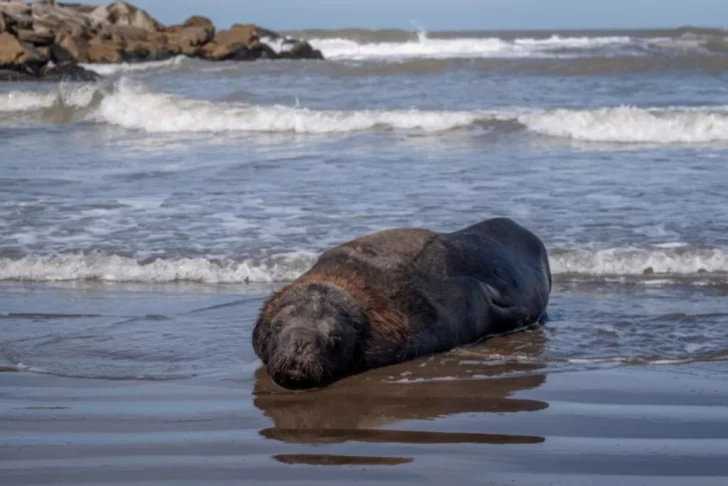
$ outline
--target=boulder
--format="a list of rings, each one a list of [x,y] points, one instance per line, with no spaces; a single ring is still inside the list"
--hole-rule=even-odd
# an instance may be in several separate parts
[[[324,57],[321,51],[314,49],[307,41],[298,41],[288,50],[280,53],[280,57],[284,59],[304,59],[323,60]]]
[[[21,41],[7,32],[0,34],[0,69],[10,69],[25,72],[36,73],[43,66],[47,63],[47,59],[31,45]]]
[[[47,46],[51,44],[55,41],[55,33],[48,31],[26,30],[17,30],[16,36],[20,41],[29,43],[35,46]]]
[[[32,10],[32,5],[27,3],[18,1],[17,2],[9,1],[11,2],[4,1],[0,1],[0,10],[6,12],[11,15],[31,16]]]
[[[121,25],[108,25],[103,27],[101,31],[97,34],[97,38],[105,41],[109,41],[117,46],[122,47],[131,42],[146,41],[150,40],[150,32],[142,28],[133,26]]]
[[[102,5],[93,10],[88,16],[95,21],[101,23],[108,23],[114,25],[118,25],[138,27],[150,32],[159,31],[164,27],[161,24],[145,11],[128,3],[121,1],[117,1],[108,5]]]
[[[281,35],[273,31],[261,27],[253,24],[234,24],[230,30],[252,31],[257,38],[268,38],[272,40],[276,40],[282,37]]]
[[[232,60],[247,61],[255,60],[256,58],[250,51],[246,45],[240,44],[233,44],[221,45],[213,42],[203,45],[199,52],[199,56],[207,60],[218,61]]]
[[[0,82],[12,82],[33,81],[37,80],[37,76],[35,74],[13,70],[0,68]]]
[[[213,23],[209,19],[205,17],[195,15],[187,19],[182,25],[184,27],[200,27],[204,28],[208,31],[211,38],[214,37],[216,30]]]
[[[169,57],[175,55],[175,54],[169,51],[163,43],[151,41],[145,41],[141,40],[128,42],[121,50],[122,56],[125,61],[132,62],[140,62],[157,60],[161,60]]]
[[[21,29],[24,30],[33,30],[33,17],[26,15],[15,15],[5,12],[4,17],[7,27],[7,31],[13,31]]]
[[[64,63],[51,67],[47,67],[40,73],[40,80],[44,81],[61,82],[73,81],[76,82],[94,82],[103,79],[99,74],[84,68],[74,63]]]
[[[88,44],[88,56],[86,62],[93,63],[119,63],[123,62],[122,50],[117,46],[111,43],[105,42],[99,39],[92,39]]]
[[[263,59],[270,60],[279,59],[280,55],[272,48],[268,45],[262,42],[256,42],[249,47],[249,49],[254,58],[259,59]]]
[[[78,13],[68,8],[52,5],[41,5],[37,3],[33,5],[33,14],[34,18],[33,29],[37,31],[49,31],[54,33],[56,41],[60,41],[64,36],[69,34],[78,35],[82,32],[86,33],[90,37],[91,31],[97,29],[98,25],[93,25],[88,16]]]
[[[222,46],[227,46],[232,49],[235,46],[246,46],[258,41],[257,31],[254,26],[243,26],[237,25],[230,29],[218,31],[215,35],[213,41],[216,44]]]
[[[271,48],[260,42],[261,37],[279,38],[278,34],[251,24],[235,24],[230,29],[217,31],[212,41],[204,45],[200,51],[200,56],[206,59],[218,61],[223,60],[254,60],[261,57],[278,58],[277,54]]]
[[[189,56],[197,56],[202,46],[210,42],[215,32],[201,26],[191,26],[187,27],[181,26],[175,26],[165,30],[166,44],[179,53]]]
[[[55,33],[55,39],[56,43],[58,43],[67,37],[81,38],[87,41],[93,37],[89,28],[85,26],[80,24],[69,23],[61,26]]]
[[[57,65],[69,63],[74,63],[77,61],[72,54],[66,49],[60,45],[56,44],[52,44],[52,45],[48,47],[48,59]]]
[[[89,62],[89,43],[85,36],[81,35],[67,35],[57,44],[64,49],[78,62]]]

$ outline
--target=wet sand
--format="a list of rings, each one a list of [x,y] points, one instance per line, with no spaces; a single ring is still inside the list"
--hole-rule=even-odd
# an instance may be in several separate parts
[[[3,485],[327,484],[385,484],[608,485],[728,485],[728,362],[708,362],[669,366],[625,366],[559,367],[540,360],[498,363],[478,361],[478,348],[469,348],[355,376],[322,390],[292,394],[275,387],[251,355],[246,330],[237,336],[221,336],[216,323],[248,325],[265,293],[245,297],[229,292],[159,292],[141,289],[110,290],[49,289],[18,286],[0,291],[0,301],[8,310],[1,322],[6,350],[25,350],[8,331],[24,326],[39,326],[60,348],[72,329],[83,326],[82,341],[72,342],[78,355],[99,357],[99,370],[115,370],[103,361],[110,352],[97,351],[89,337],[92,329],[117,340],[110,348],[133,356],[120,364],[128,367],[149,358],[149,368],[161,367],[147,355],[131,353],[136,346],[148,351],[160,344],[123,341],[122,323],[138,320],[153,334],[184,335],[188,326],[201,329],[191,348],[214,351],[219,341],[234,340],[230,349],[240,349],[240,359],[226,367],[210,366],[187,378],[104,379],[57,376],[27,371],[0,372],[0,475]],[[509,355],[538,356],[548,344],[548,335],[539,329],[490,340],[487,349]],[[114,320],[113,333],[102,326],[105,320]],[[177,361],[188,359],[181,342]],[[128,331],[139,337],[139,330],[133,326]],[[10,360],[0,367],[15,369]]]
[[[728,474],[728,394],[727,367],[702,365],[668,369],[622,369],[525,375],[511,378],[395,384],[383,382],[384,372],[323,391],[297,394],[275,392],[262,372],[255,375],[255,393],[234,383],[166,382],[130,382],[70,379],[19,372],[1,374],[0,469],[4,484],[254,484],[373,483],[459,484],[580,485],[724,485]]]

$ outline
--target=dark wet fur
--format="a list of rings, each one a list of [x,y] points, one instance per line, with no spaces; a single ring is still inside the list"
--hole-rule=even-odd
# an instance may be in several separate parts
[[[322,386],[347,375],[472,343],[490,335],[499,334],[544,321],[551,287],[551,276],[545,247],[538,237],[509,219],[496,217],[451,233],[439,233],[419,228],[399,228],[370,234],[339,245],[323,253],[311,269],[294,282],[275,293],[263,306],[253,332],[253,347],[274,381],[285,388],[302,389]]]

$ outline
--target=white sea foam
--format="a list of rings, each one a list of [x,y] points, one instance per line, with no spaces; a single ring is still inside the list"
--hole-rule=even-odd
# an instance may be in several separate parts
[[[96,111],[90,115],[90,119],[124,127],[152,132],[218,132],[231,131],[264,132],[329,133],[369,130],[377,127],[434,131],[443,131],[470,125],[481,117],[478,113],[466,111],[382,110],[345,111],[341,110],[313,110],[288,106],[253,106],[236,103],[217,103],[180,97],[146,90],[142,86],[122,79],[117,85],[114,93],[105,97]]]
[[[628,106],[587,110],[572,110],[560,109],[537,112],[520,115],[517,120],[531,130],[545,135],[597,142],[648,143],[698,143],[728,141],[728,112],[725,107],[646,109]]]
[[[728,251],[719,249],[648,250],[644,249],[606,249],[597,251],[577,250],[565,251],[553,251],[550,255],[550,262],[552,273],[557,274],[580,274],[600,276],[605,275],[641,275],[646,273],[651,274],[674,275],[694,275],[702,272],[709,273],[728,273]]]
[[[52,107],[56,104],[81,108],[89,105],[98,89],[97,85],[87,84],[80,85],[66,84],[61,84],[49,91],[12,91],[0,93],[0,112],[19,112],[35,110]]]
[[[149,71],[162,69],[177,66],[184,62],[187,58],[181,55],[172,58],[160,61],[155,61],[131,63],[125,63],[113,64],[103,63],[81,64],[82,67],[94,71],[103,76],[110,76],[123,73]]]
[[[318,256],[312,252],[294,252],[274,255],[264,259],[215,259],[199,257],[191,258],[158,259],[147,261],[118,256],[86,255],[26,256],[19,259],[0,258],[0,280],[58,281],[79,280],[95,280],[117,282],[164,282],[185,281],[207,283],[279,282],[294,279],[309,268]],[[577,250],[553,250],[550,255],[551,270],[554,275],[613,276],[667,275],[682,276],[728,273],[728,251],[716,249],[658,250],[639,250],[614,249],[597,251]]]
[[[0,259],[0,280],[51,281],[92,280],[115,282],[138,282],[159,283],[181,281],[208,283],[214,284],[218,283],[269,282],[289,280],[295,278],[309,267],[316,257],[309,253],[302,252],[276,255],[266,260],[214,260],[202,258],[157,259],[149,262],[138,261],[132,258],[117,256],[63,255],[49,256],[38,256],[32,255],[14,260],[6,258]]]
[[[106,96],[99,107],[91,116],[97,121],[150,132],[216,132],[233,131],[256,132],[287,132],[321,134],[384,129],[398,129],[440,132],[496,121],[517,121],[530,130],[544,135],[599,142],[672,144],[728,141],[728,107],[698,107],[650,108],[620,107],[589,110],[536,110],[516,109],[500,111],[442,111],[411,109],[407,110],[317,110],[287,106],[263,106],[195,100],[147,90],[144,86],[122,78],[116,85],[114,92]]]
[[[554,36],[544,39],[527,38],[511,40],[496,38],[477,38],[431,39],[421,32],[415,40],[405,42],[360,43],[346,38],[322,39],[313,39],[309,42],[317,49],[321,50],[326,58],[332,60],[398,60],[416,58],[430,58],[437,59],[458,58],[521,57],[542,57],[565,56],[564,50],[569,49],[589,50],[612,46],[628,45],[633,40],[628,37],[566,37]]]
[[[500,110],[426,110],[422,109],[320,110],[284,105],[253,105],[237,102],[216,102],[194,99],[151,90],[141,83],[123,77],[111,85],[61,85],[48,91],[0,93],[0,112],[20,112],[58,106],[87,110],[86,120],[154,133],[165,132],[278,132],[321,134],[381,130],[408,130],[434,133],[503,122],[517,123],[532,132],[547,136],[594,142],[670,144],[728,142],[728,106],[645,108],[626,106],[583,110],[515,108]]]

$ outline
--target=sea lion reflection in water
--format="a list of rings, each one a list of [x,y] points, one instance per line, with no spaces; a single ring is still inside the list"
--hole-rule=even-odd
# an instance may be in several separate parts
[[[287,443],[316,445],[323,444],[355,443],[436,445],[457,444],[490,444],[525,445],[542,443],[545,439],[536,432],[533,419],[522,419],[523,413],[538,413],[548,408],[548,402],[536,399],[533,392],[546,382],[546,362],[543,353],[547,337],[541,328],[537,327],[526,332],[490,339],[478,345],[418,359],[342,379],[334,386],[322,388],[315,393],[290,393],[273,382],[263,366],[255,372],[254,405],[273,421],[273,425],[259,431],[263,437]],[[349,451],[359,454],[375,451],[366,448]],[[453,416],[471,417],[452,422],[446,419]]]
[[[546,249],[538,237],[510,219],[496,217],[450,233],[440,233],[421,228],[397,228],[366,235],[336,246],[323,253],[309,271],[271,296],[261,310],[252,334],[253,348],[275,383],[286,389],[307,389],[325,386],[338,379],[367,370],[392,365],[478,341],[486,337],[527,327],[544,318],[551,288],[551,276]]]

